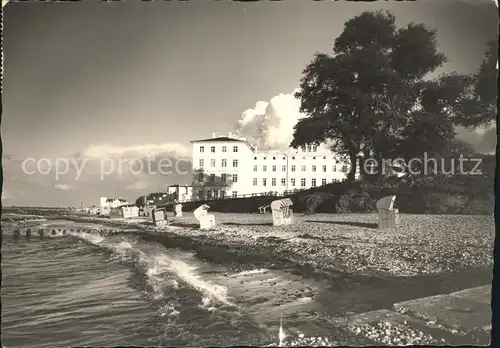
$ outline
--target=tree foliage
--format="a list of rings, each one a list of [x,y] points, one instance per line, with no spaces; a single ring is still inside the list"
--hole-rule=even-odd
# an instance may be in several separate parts
[[[332,142],[332,150],[342,155],[347,155],[352,163],[356,163],[359,154],[389,158],[399,157],[404,158],[413,157],[424,152],[439,154],[455,136],[455,125],[465,123],[466,117],[474,111],[477,115],[478,106],[474,99],[477,90],[487,90],[483,94],[491,99],[491,91],[485,87],[480,87],[476,77],[453,73],[429,80],[428,76],[446,61],[445,55],[437,51],[436,33],[422,25],[411,23],[405,27],[396,28],[394,14],[380,12],[366,12],[346,22],[343,31],[335,41],[332,55],[317,53],[303,71],[300,88],[296,95],[301,102],[300,110],[309,116],[300,120],[295,126],[292,147],[297,148],[306,144],[318,144],[328,141]],[[347,178],[353,180],[357,166],[352,166]]]

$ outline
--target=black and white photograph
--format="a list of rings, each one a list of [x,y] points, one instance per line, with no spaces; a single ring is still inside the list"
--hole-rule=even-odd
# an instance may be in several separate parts
[[[492,300],[495,228],[495,185],[499,13],[497,0],[348,1],[283,0],[279,1],[2,1],[1,230],[1,348],[254,346],[259,347],[336,346],[495,345]]]

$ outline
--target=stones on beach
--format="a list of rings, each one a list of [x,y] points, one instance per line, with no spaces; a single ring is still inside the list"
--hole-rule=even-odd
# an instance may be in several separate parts
[[[422,332],[422,331],[408,327],[408,326],[395,323],[385,322],[380,322],[375,325],[369,324],[358,326],[353,326],[349,327],[349,330],[357,335],[361,335],[375,342],[381,343],[385,345],[424,345],[442,343],[431,336]]]
[[[14,229],[13,234],[14,238],[18,238],[19,237],[21,233],[20,234],[20,230],[21,229],[18,228]]]
[[[57,230],[53,229],[52,228],[51,235],[56,235],[56,231]]]

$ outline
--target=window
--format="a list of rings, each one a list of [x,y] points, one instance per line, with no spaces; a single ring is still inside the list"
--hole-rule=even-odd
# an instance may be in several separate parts
[[[285,172],[286,170],[286,165],[283,165],[282,167],[282,171]]]
[[[238,175],[237,174],[233,174],[232,177],[232,182],[235,183],[236,183],[238,179]]]
[[[223,190],[221,190],[221,197],[223,200],[226,196],[226,192]]]
[[[323,172],[326,172],[327,171],[327,167],[328,166],[324,165],[321,167],[323,168]]]
[[[203,153],[204,151],[204,146],[200,146],[200,153]]]
[[[306,179],[305,178],[301,178],[301,186],[304,187],[306,186]]]
[[[204,190],[199,190],[198,192],[198,196],[202,201],[204,198]]]
[[[199,162],[199,167],[202,168],[204,167],[204,159],[200,159]]]
[[[198,182],[204,182],[204,175],[203,173],[199,173],[198,176]]]
[[[276,186],[276,178],[272,178],[272,186]]]
[[[212,192],[213,191],[209,190],[207,192],[207,199],[211,199],[212,197]]]
[[[238,192],[236,191],[232,191],[232,196],[233,198],[237,198],[238,196]]]
[[[227,174],[223,173],[222,175],[221,173],[221,181],[222,183],[226,183],[227,179]]]
[[[233,146],[233,152],[238,152],[238,146]]]
[[[276,165],[273,165],[272,167],[272,171],[275,172],[276,172]]]
[[[341,171],[345,173],[346,172],[348,171],[348,168],[346,164],[342,165]]]
[[[253,178],[253,186],[257,186],[258,182],[258,179],[257,178]]]
[[[281,179],[281,184],[282,186],[286,186],[286,179],[284,178]]]
[[[216,165],[216,160],[215,159],[211,159],[211,167],[215,167]]]
[[[322,185],[326,185],[327,181],[328,180],[324,178],[323,180],[322,178]]]
[[[285,157],[281,158],[284,160],[287,158]]]
[[[312,187],[316,187],[316,180],[314,177],[311,182],[312,186]]]
[[[306,166],[304,165],[303,164],[301,170],[302,168],[302,172],[305,172],[306,170]]]
[[[313,165],[312,167],[312,171],[315,172],[316,172],[316,165]]]
[[[215,146],[211,146],[211,152],[214,153],[215,153]]]
[[[233,159],[233,167],[238,167],[238,160],[237,159]]]
[[[312,146],[313,152],[317,152],[317,146],[315,145]]]
[[[326,156],[324,156],[323,159],[326,160]]]
[[[337,170],[336,165],[333,165],[332,170],[334,172],[338,171]]]
[[[256,165],[253,166],[253,171],[256,172],[257,172],[258,168],[258,166]]]
[[[313,157],[313,160],[317,159],[315,158],[317,157]]]
[[[277,159],[275,158],[277,157],[272,157],[273,160]]]
[[[267,168],[267,166],[265,165],[263,165],[263,171],[266,172]]]
[[[292,178],[291,181],[291,186],[293,186],[294,188],[295,184],[295,178]]]
[[[227,167],[227,159],[222,159],[221,162],[221,167]]]
[[[210,174],[210,182],[215,182],[215,174]]]
[[[214,190],[213,193],[214,199],[218,199],[219,193],[219,191],[218,190]]]
[[[294,172],[296,171],[296,166],[294,165],[291,166],[291,171]]]
[[[262,186],[266,186],[267,184],[267,180],[268,179],[264,178],[262,180]]]
[[[227,152],[227,147],[226,146],[222,146],[222,152]]]
[[[266,160],[266,157],[263,157],[263,160]]]
[[[293,155],[292,160],[295,160],[295,157]]]
[[[254,160],[257,160],[257,157],[254,157]]]

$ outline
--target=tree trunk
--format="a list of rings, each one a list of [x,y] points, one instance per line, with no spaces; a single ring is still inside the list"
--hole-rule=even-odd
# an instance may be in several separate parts
[[[350,164],[350,170],[347,176],[347,181],[351,182],[355,180],[355,175],[357,170],[358,164],[358,151],[354,150],[350,150],[349,152]]]

